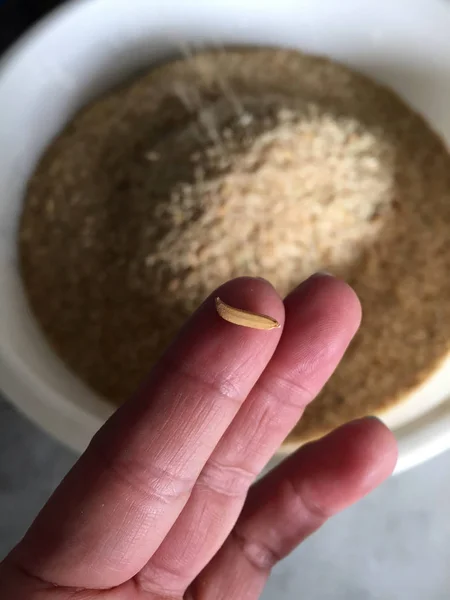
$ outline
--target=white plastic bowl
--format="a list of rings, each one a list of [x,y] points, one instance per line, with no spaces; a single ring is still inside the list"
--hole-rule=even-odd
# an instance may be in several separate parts
[[[249,44],[297,47],[310,52],[329,55],[391,86],[413,106],[424,114],[446,140],[450,142],[450,7],[442,0],[319,0],[78,0],[52,14],[15,45],[1,62],[0,73],[0,388],[16,406],[46,430],[80,452],[111,412],[111,406],[97,397],[69,372],[50,349],[28,310],[17,268],[15,235],[26,182],[44,148],[80,106],[139,69],[176,53],[181,45],[204,46],[222,44]],[[450,448],[450,363],[446,362],[438,373],[403,404],[382,417],[394,430],[400,446],[398,473]]]

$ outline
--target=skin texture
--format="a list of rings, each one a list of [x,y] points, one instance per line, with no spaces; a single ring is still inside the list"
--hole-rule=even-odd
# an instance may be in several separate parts
[[[283,301],[267,281],[246,278],[234,280],[217,289],[194,314],[137,394],[106,423],[39,515],[25,537],[0,566],[0,598],[32,600],[154,600],[159,599],[226,600],[257,600],[274,564],[339,511],[360,499],[392,473],[398,454],[393,436],[378,419],[367,418],[347,424],[319,441],[304,446],[256,484],[254,480],[334,370],[360,324],[360,304],[349,286],[327,275],[316,275],[304,282]],[[271,316],[281,323],[279,330],[259,331],[231,324],[218,317],[213,300],[218,296],[232,306]]]

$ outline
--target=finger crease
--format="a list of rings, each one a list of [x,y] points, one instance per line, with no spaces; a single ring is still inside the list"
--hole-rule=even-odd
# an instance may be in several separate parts
[[[250,539],[246,536],[241,534],[236,527],[231,532],[230,536],[242,555],[246,560],[256,571],[268,574],[271,570],[282,558],[276,551],[260,541]]]
[[[95,453],[96,456],[110,472],[124,484],[143,497],[147,500],[156,500],[165,504],[168,504],[181,497],[190,494],[195,483],[194,479],[188,477],[184,478],[177,474],[150,464],[141,465],[138,461],[128,461],[115,457],[109,458],[107,454],[98,446]]]
[[[180,377],[191,381],[198,386],[221,397],[234,401],[241,405],[244,399],[241,394],[239,387],[232,383],[230,375],[226,375],[222,372],[216,377],[209,380],[178,362],[166,356],[160,358],[160,363],[164,365],[170,372],[172,378],[175,371]]]
[[[197,485],[208,489],[223,496],[234,497],[244,496],[256,478],[257,475],[253,472],[242,467],[231,465],[226,465],[214,460],[210,459],[202,471],[197,481]]]
[[[311,400],[316,395],[307,387],[293,378],[283,377],[273,369],[266,368],[266,371],[258,384],[269,396],[275,398],[283,408],[287,407],[291,407],[298,411],[304,408]],[[271,382],[270,385],[265,383],[266,379]]]
[[[135,585],[139,591],[149,595],[154,598],[170,600],[176,598],[181,598],[184,590],[170,590],[166,588],[163,588],[151,579],[146,577],[142,572],[136,575],[133,580]],[[168,580],[172,579],[177,580],[179,574],[175,571],[172,572],[170,569],[165,567],[164,569],[157,569],[165,575],[169,576]]]
[[[292,478],[287,478],[286,483],[290,488],[294,496],[298,501],[303,509],[303,511],[310,515],[314,520],[318,522],[318,526],[327,520],[331,515],[322,507],[311,499],[305,491],[307,486],[305,481],[302,481],[301,487],[296,485],[295,482]]]
[[[13,558],[13,555],[11,555],[5,559],[4,564],[8,563],[8,567],[22,577],[31,581],[33,585],[42,590],[51,591],[65,592],[68,594],[67,599],[73,598],[80,594],[87,592],[91,593],[95,593],[95,591],[84,587],[72,587],[60,585],[56,582],[45,579],[34,573],[22,564]],[[103,592],[107,591],[106,588]]]

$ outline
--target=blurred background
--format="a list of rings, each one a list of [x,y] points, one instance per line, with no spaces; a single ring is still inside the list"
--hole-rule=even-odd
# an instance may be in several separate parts
[[[294,598],[349,600],[447,600],[450,595],[450,455],[447,453],[403,475],[393,478],[364,501],[335,518],[275,569],[263,598],[282,600]],[[0,560],[21,537],[42,505],[76,459],[76,455],[55,442],[16,412],[4,399],[0,397]],[[44,14],[62,3],[55,0],[0,0],[0,54],[25,30]],[[9,140],[0,140],[0,144],[7,144]]]

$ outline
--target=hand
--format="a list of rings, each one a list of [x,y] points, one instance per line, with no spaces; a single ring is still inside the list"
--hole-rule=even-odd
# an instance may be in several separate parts
[[[273,565],[324,523],[331,516],[364,496],[392,472],[396,459],[396,445],[392,434],[376,419],[363,419],[344,426],[317,442],[306,445],[257,483],[252,483],[335,368],[360,323],[360,305],[354,293],[345,283],[320,274],[307,280],[283,301],[266,281],[244,278],[227,283],[198,309],[153,372],[141,390],[107,422],[46,505],[27,534],[0,566],[0,597],[5,600],[150,600],[162,599],[225,600],[257,600]],[[213,305],[216,294],[232,305],[271,315],[285,327],[267,332],[243,328],[220,320]]]

